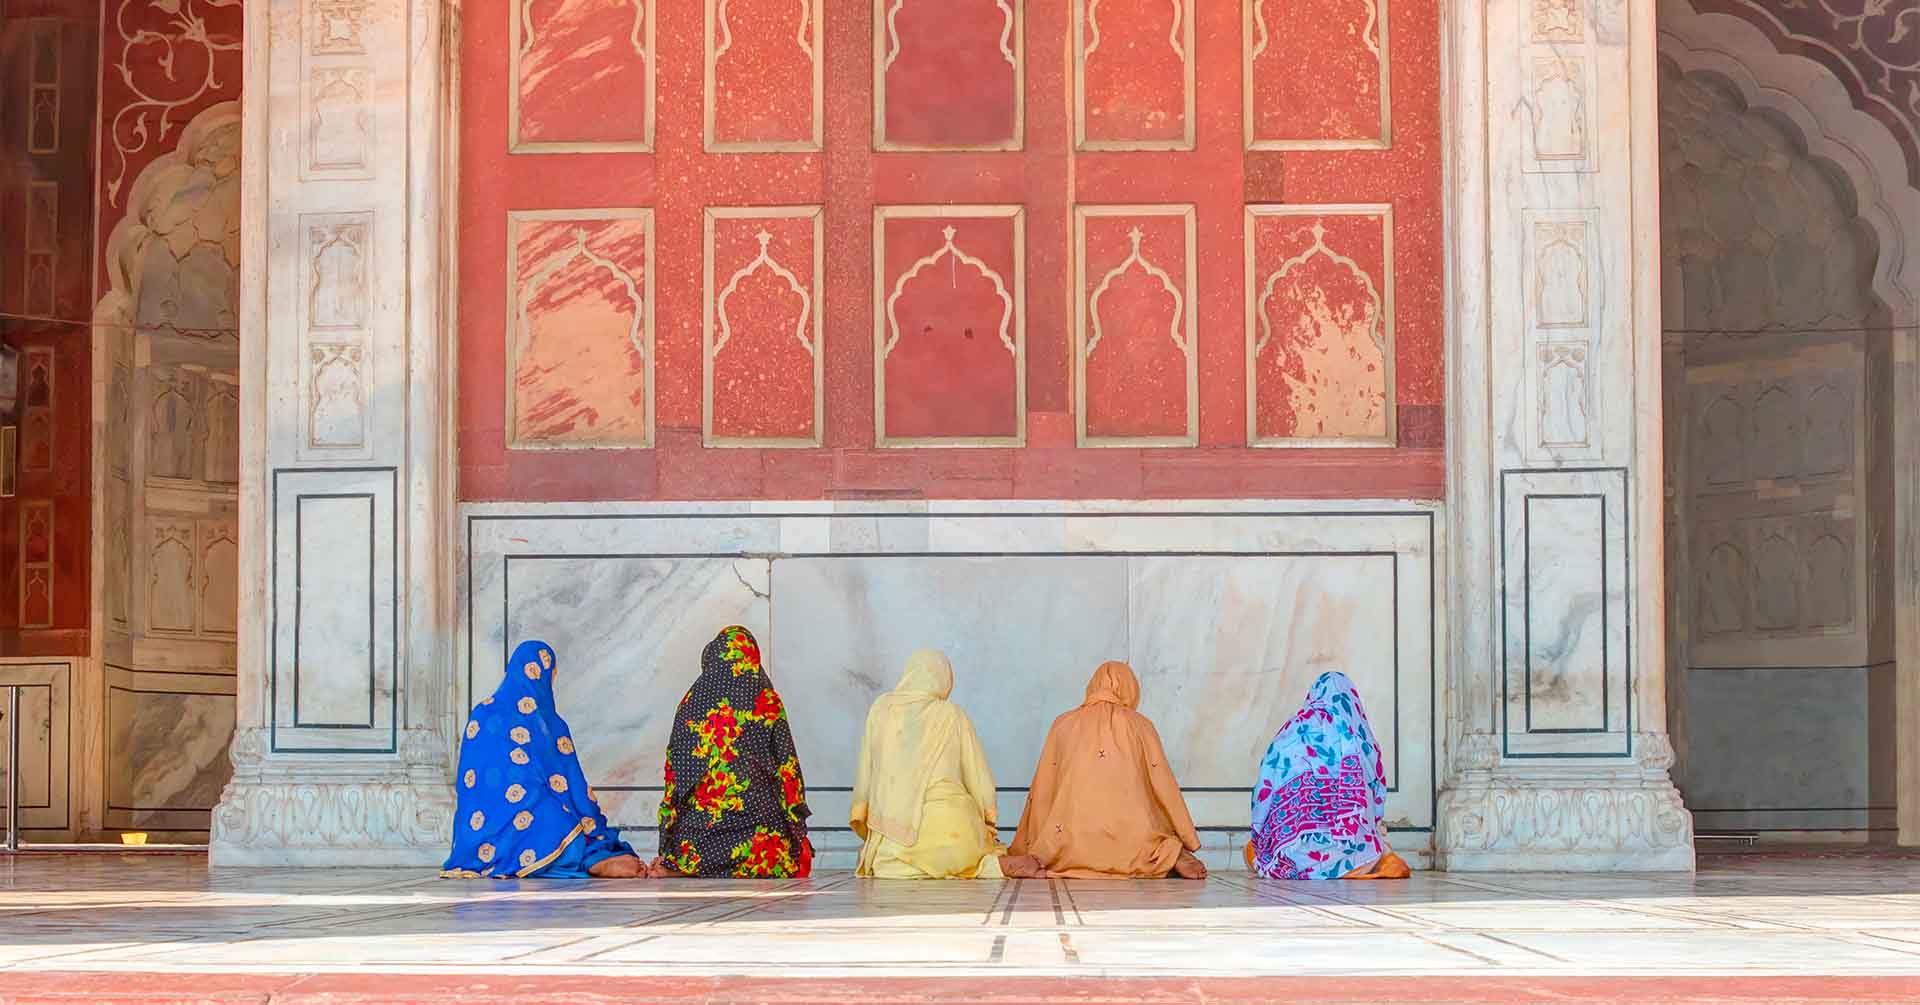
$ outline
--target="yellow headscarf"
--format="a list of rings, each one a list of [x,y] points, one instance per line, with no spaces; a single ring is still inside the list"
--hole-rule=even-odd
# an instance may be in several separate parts
[[[895,690],[877,698],[869,712],[852,795],[850,826],[864,841],[872,830],[910,847],[916,842],[923,804],[949,745],[958,745],[964,783],[989,825],[997,821],[997,791],[983,751],[967,716],[946,700],[954,685],[950,661],[940,652],[924,650],[913,653]]]

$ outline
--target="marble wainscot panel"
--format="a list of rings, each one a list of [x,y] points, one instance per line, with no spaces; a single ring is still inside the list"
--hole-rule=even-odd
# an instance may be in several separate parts
[[[1892,758],[1890,725],[1894,666],[1803,669],[1749,668],[1689,668],[1678,684],[1686,688],[1690,755],[1680,786],[1698,828],[1722,830],[1865,830],[1892,827],[1895,801],[1888,782]]]
[[[1627,547],[1626,476],[1622,470],[1570,470],[1510,473],[1503,480],[1503,510],[1507,517],[1501,560],[1501,618],[1505,629],[1502,736],[1505,755],[1536,758],[1628,756],[1634,722],[1630,699],[1630,573]]]
[[[109,665],[106,674],[108,828],[149,830],[169,835],[206,832],[210,814],[233,770],[229,752],[236,712],[235,679],[232,675],[133,671]]]
[[[555,686],[588,772],[614,820],[648,847],[670,712],[696,673],[699,650],[720,626],[738,622],[756,631],[790,711],[808,779],[823,867],[848,867],[856,841],[844,825],[864,717],[872,699],[892,686],[914,648],[940,647],[956,664],[956,695],[979,729],[1001,787],[1000,820],[1012,835],[1046,730],[1054,717],[1078,704],[1093,668],[1106,658],[1131,661],[1143,680],[1143,708],[1161,732],[1215,864],[1227,866],[1246,831],[1248,797],[1259,755],[1321,669],[1342,668],[1359,682],[1388,755],[1395,845],[1425,861],[1434,817],[1435,694],[1441,671],[1437,634],[1444,620],[1434,580],[1440,531],[1435,508],[1409,502],[1006,502],[975,503],[474,504],[463,507],[460,701],[467,706],[494,688],[509,646],[531,636],[553,643],[562,662]]]

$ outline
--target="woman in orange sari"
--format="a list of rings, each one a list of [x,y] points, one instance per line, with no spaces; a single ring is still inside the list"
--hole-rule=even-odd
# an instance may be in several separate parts
[[[1108,662],[1099,667],[1088,686],[1083,705],[1057,718],[1046,739],[1010,855],[1036,857],[1048,876],[1066,878],[1162,878],[1172,874],[1189,879],[1204,879],[1207,869],[1192,853],[1201,847],[1196,830],[1155,728],[1136,708],[1141,693],[1136,676],[1124,662]]]

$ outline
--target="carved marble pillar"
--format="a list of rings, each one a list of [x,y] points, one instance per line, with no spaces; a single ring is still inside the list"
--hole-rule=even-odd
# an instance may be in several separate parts
[[[1451,615],[1446,758],[1436,837],[1437,864],[1452,870],[1685,870],[1693,868],[1692,824],[1668,775],[1673,753],[1666,735],[1661,538],[1662,442],[1654,0],[1466,0],[1448,6],[1449,202],[1451,355],[1448,363]]]
[[[231,748],[236,771],[213,817],[212,860],[217,865],[432,865],[443,857],[451,813],[452,404],[453,362],[447,328],[453,169],[451,64],[458,10],[427,0],[378,4],[363,0],[274,0],[247,6],[241,322],[243,412],[239,727]]]

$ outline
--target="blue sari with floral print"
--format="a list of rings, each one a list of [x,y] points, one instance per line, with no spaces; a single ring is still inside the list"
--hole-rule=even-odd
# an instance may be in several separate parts
[[[579,764],[570,730],[554,708],[553,675],[558,666],[551,647],[540,641],[526,641],[514,650],[499,688],[477,705],[464,728],[456,782],[457,801],[452,852],[442,868],[442,877],[524,878],[528,877],[575,878],[588,876],[588,868],[605,859],[635,854],[607,822]]]

